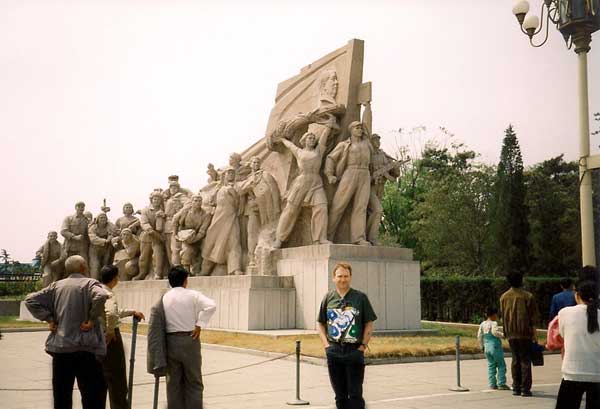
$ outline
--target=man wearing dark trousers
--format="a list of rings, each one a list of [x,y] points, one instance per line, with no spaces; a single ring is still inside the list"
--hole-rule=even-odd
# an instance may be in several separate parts
[[[364,353],[372,334],[373,324],[377,317],[366,294],[351,288],[352,272],[351,264],[343,263],[338,263],[333,270],[332,278],[335,285],[335,289],[326,294],[321,304],[318,317],[319,336],[325,348],[330,379],[335,395],[337,409],[365,409],[365,402],[362,395],[362,388],[364,377]]]
[[[166,375],[166,381],[167,403],[168,409],[203,409],[203,386],[201,370],[202,360],[200,346],[200,339],[201,329],[206,326],[216,310],[215,302],[198,291],[187,289],[189,272],[183,266],[174,266],[169,271],[168,278],[171,288],[158,302],[152,309],[150,319],[148,335],[148,371],[156,376]]]
[[[84,409],[105,409],[104,383],[101,366],[97,358],[106,354],[106,345],[99,318],[103,311],[105,301],[108,295],[97,280],[88,277],[88,266],[84,258],[77,254],[66,258],[65,267],[68,277],[55,282],[38,292],[28,295],[24,304],[35,318],[49,323],[50,333],[46,342],[46,352],[52,356],[52,377],[54,409],[72,409],[73,386],[76,378]]]
[[[532,382],[531,359],[532,342],[536,339],[535,324],[538,318],[538,310],[532,294],[522,289],[523,277],[520,273],[513,272],[507,275],[507,279],[511,288],[500,297],[500,303],[503,321],[504,336],[508,339],[512,354],[511,373],[513,381],[513,395],[532,396],[531,390]]]
[[[106,387],[104,390],[104,396],[108,390],[109,395],[110,409],[127,409],[127,385],[125,356],[122,338],[119,329],[120,319],[129,316],[133,316],[139,320],[145,319],[143,313],[137,311],[126,309],[120,309],[113,295],[112,291],[118,283],[118,268],[113,265],[103,266],[100,272],[102,285],[109,296],[105,304],[105,311],[103,323],[107,347],[107,351],[106,356],[102,362],[102,366]]]

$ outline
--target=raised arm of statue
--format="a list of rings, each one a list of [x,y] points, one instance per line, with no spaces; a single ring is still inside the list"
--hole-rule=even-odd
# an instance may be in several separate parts
[[[301,150],[295,144],[286,139],[282,139],[280,140],[284,145],[284,146],[288,148],[297,160],[298,154],[298,152]]]

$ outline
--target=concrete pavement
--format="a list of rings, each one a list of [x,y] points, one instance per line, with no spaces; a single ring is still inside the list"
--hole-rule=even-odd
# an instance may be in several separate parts
[[[556,395],[560,381],[560,355],[546,356],[546,366],[534,368],[534,396],[530,398],[513,397],[510,391],[487,391],[486,360],[471,360],[462,362],[462,385],[471,388],[469,392],[457,393],[447,389],[455,385],[455,362],[433,362],[368,366],[366,370],[365,393],[368,408],[380,409],[403,408],[459,408],[463,409],[526,408],[554,408]],[[287,360],[274,360],[261,356],[211,349],[210,345],[203,345],[203,365],[206,409],[254,409],[287,408],[286,401],[293,399],[295,395],[295,362]],[[8,409],[52,408],[51,384],[51,357],[42,351],[47,332],[31,332],[26,333],[5,333],[0,343],[0,407]],[[326,367],[301,363],[301,398],[310,401],[310,408],[335,409]],[[153,378],[145,372],[146,341],[144,337],[140,337],[137,344],[134,381],[133,408],[152,408]],[[159,408],[166,408],[165,383],[162,377],[159,397]],[[75,408],[80,408],[79,393],[74,391]],[[124,340],[127,346],[130,341],[129,334],[124,334]],[[128,358],[130,348],[126,347],[126,354]],[[510,357],[506,363],[510,368]],[[247,367],[230,371],[243,366]]]

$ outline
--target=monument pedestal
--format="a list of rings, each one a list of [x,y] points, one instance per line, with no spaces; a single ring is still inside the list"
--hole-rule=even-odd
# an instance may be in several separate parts
[[[277,261],[277,276],[266,276],[260,275],[189,277],[188,288],[196,289],[217,301],[217,310],[210,323],[209,328],[235,330],[299,329],[315,330],[317,313],[321,301],[326,292],[334,288],[331,276],[335,264],[342,261],[351,263],[353,270],[352,287],[367,293],[378,318],[374,326],[377,331],[410,330],[419,330],[421,317],[420,296],[420,275],[419,262],[413,260],[412,250],[400,248],[330,244],[298,247],[275,250],[272,255]],[[152,306],[168,288],[168,280],[121,281],[114,291],[121,308],[132,308],[142,311],[148,318]]]
[[[198,290],[207,296],[215,300],[217,304],[217,311],[210,321],[209,329],[248,330],[295,329],[295,294],[292,277],[258,276],[243,275],[245,276],[222,276],[188,277],[188,288]],[[144,281],[128,281],[120,282],[114,292],[120,307],[140,310],[149,318],[151,308],[169,288],[168,280],[148,280]]]
[[[375,330],[417,330],[421,328],[420,279],[420,271],[419,262],[413,260],[413,252],[409,249],[388,247],[333,244],[329,245],[317,245],[282,249],[278,251],[277,271],[279,276],[293,278],[296,292],[296,329],[316,329],[316,319],[321,300],[326,293],[334,288],[331,274],[337,262],[349,262],[352,266],[352,287],[367,294],[378,317],[375,326]]]

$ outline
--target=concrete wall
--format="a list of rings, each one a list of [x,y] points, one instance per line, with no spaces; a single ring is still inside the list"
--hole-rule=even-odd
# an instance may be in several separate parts
[[[281,329],[295,328],[295,292],[293,286],[293,280],[289,277],[257,276],[218,276],[216,277],[189,277],[189,288],[198,290],[207,296],[214,299],[217,304],[217,310],[210,323],[208,328],[221,329],[246,330]],[[142,281],[120,282],[115,289],[115,295],[121,307],[139,310],[149,317],[151,307],[169,288],[167,280],[148,280]]]
[[[420,305],[420,273],[419,262],[413,260],[412,250],[400,248],[341,245],[318,245],[284,249],[280,251],[277,267],[279,276],[292,276],[296,293],[296,328],[307,329],[316,329],[316,317],[321,300],[328,291],[334,288],[331,278],[331,272],[337,262],[349,262],[353,268],[352,287],[362,291],[368,295],[378,317],[375,326],[375,330],[407,330],[420,329],[421,310]]]

